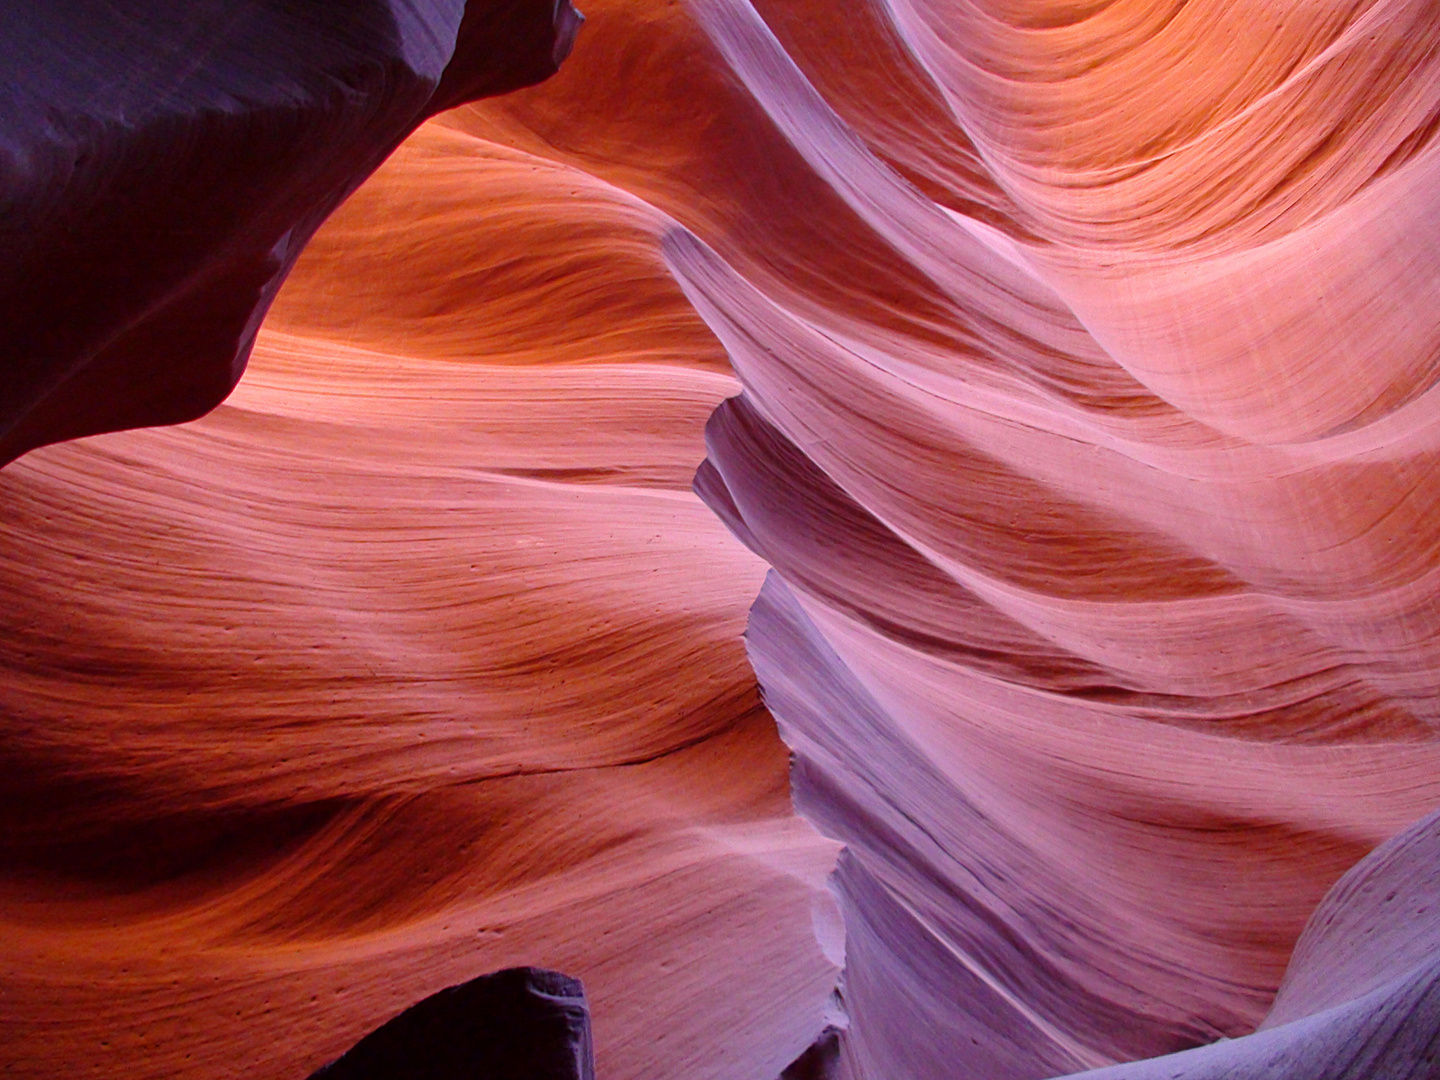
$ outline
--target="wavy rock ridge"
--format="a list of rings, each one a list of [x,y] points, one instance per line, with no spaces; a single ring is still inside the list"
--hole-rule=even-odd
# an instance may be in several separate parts
[[[460,131],[430,127],[408,140],[311,241],[264,320],[241,388],[200,422],[115,434],[36,449],[0,472],[0,710],[5,718],[0,865],[0,1064],[13,1076],[303,1077],[410,1004],[487,970],[537,963],[583,977],[592,997],[598,1071],[606,1077],[774,1077],[819,1031],[837,970],[815,942],[811,905],[834,912],[822,885],[836,849],[792,816],[783,747],[760,703],[739,636],[764,570],[688,491],[711,409],[738,389],[721,352],[663,268],[656,212],[587,174]],[[513,40],[464,42],[472,14],[436,5],[462,40],[438,81],[396,76],[411,97],[393,114],[388,90],[343,121],[356,142],[335,155],[297,133],[295,161],[334,170],[349,187],[443,91],[457,64],[526,59]],[[294,67],[296,85],[335,88],[330,31],[293,5],[226,7],[249,36],[199,55]],[[241,342],[200,308],[185,308],[209,338],[124,375],[170,408],[197,371],[224,393]],[[298,180],[259,185],[268,114],[231,101],[213,179],[295,209]],[[59,45],[103,53],[114,35],[47,37],[33,27],[34,67],[79,66]],[[149,65],[117,58],[116,72],[144,74],[208,41],[205,24],[169,28],[185,40]],[[107,390],[105,426],[178,418]],[[152,50],[172,44],[154,19],[131,29]],[[352,39],[368,25],[359,10],[328,15]],[[101,204],[124,226],[129,204],[115,197]],[[480,12],[561,12],[550,2]],[[258,322],[255,298],[221,293]],[[125,265],[86,264],[125,285]],[[157,159],[179,172],[183,139]],[[108,174],[125,194],[135,174]],[[90,368],[65,386],[91,386]]]
[[[1117,1076],[1432,1076],[1427,855],[1433,820],[1383,848],[1315,906],[1361,857],[1438,804],[1436,562],[1437,153],[1436,15],[1426,3],[859,3],[597,0],[582,48],[543,86],[446,113],[418,132],[315,238],[259,336],[252,373],[229,403],[195,425],[45,449],[5,470],[4,680],[18,812],[3,885],[12,1055],[22,1076],[123,1067],[127,1076],[299,1074],[424,993],[502,963],[542,963],[583,975],[593,994],[600,1076],[774,1076],[823,1030],[838,951],[815,942],[831,849],[788,815],[778,748],[732,638],[763,573],[684,490],[711,410],[697,492],[773,573],[750,614],[748,656],[794,758],[795,805],[846,849],[834,878],[845,923],[843,1075],[1040,1077],[1113,1066]],[[86,420],[85,394],[47,420],[41,393],[11,447],[199,412],[236,372],[181,409]],[[278,1016],[284,1037],[255,1046],[255,1023]],[[66,1040],[23,1040],[53,1023]]]
[[[1433,118],[1440,113],[1427,53],[1440,29],[1429,8],[1380,2],[1339,9],[1211,4],[1070,6],[889,3],[822,34],[786,7],[715,2],[699,9],[719,53],[805,163],[853,213],[854,231],[885,243],[925,284],[886,305],[886,332],[853,305],[755,279],[719,247],[676,238],[669,259],[688,294],[725,345],[747,390],[712,419],[698,490],[776,572],[752,613],[748,647],[768,702],[797,755],[797,800],[805,815],[848,845],[839,876],[848,933],[849,1068],[863,1076],[1042,1076],[1151,1055],[1250,1030],[1263,1016],[1298,931],[1325,886],[1370,845],[1436,804],[1436,572],[1434,359],[1437,355]],[[887,95],[862,99],[841,80],[866,48],[886,58]],[[1229,1068],[1259,1068],[1250,1042],[1234,1044]]]

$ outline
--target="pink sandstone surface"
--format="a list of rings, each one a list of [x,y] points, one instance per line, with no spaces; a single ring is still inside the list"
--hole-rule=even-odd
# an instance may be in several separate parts
[[[268,313],[240,388],[203,420],[38,448],[0,472],[0,691],[8,785],[0,901],[1,1058],[15,1076],[302,1076],[420,997],[486,970],[538,963],[585,979],[601,1077],[774,1077],[830,1024],[841,1026],[839,1073],[854,1080],[1269,1077],[1437,1077],[1440,753],[1440,418],[1434,386],[1440,355],[1440,16],[1430,3],[961,0],[591,0],[575,52],[544,84],[442,113],[413,134],[313,237]],[[169,324],[156,323],[137,368],[66,368],[73,397],[16,394],[9,457],[48,441],[203,412]],[[429,97],[386,122],[305,211],[314,226],[425,112]],[[489,48],[473,11],[448,23],[454,57]],[[231,382],[250,340],[236,330],[214,347]],[[233,305],[243,330],[270,304],[253,289]]]

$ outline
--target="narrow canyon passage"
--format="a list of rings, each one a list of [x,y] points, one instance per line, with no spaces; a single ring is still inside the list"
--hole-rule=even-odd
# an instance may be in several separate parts
[[[1176,1054],[1116,1071],[1123,1076],[1433,1076],[1433,823],[1402,832],[1440,805],[1440,402],[1439,15],[1431,2],[1043,1],[589,0],[577,45],[553,77],[439,113],[410,135],[311,238],[268,312],[236,391],[201,420],[40,446],[0,471],[0,695],[9,783],[0,896],[1,1056],[14,1076],[302,1077],[418,998],[487,970],[535,963],[583,978],[592,1006],[599,1077],[773,1078],[833,1023],[847,1080],[1036,1079]],[[74,435],[45,404],[4,447]]]
[[[815,940],[812,906],[836,919],[824,882],[838,848],[792,814],[785,749],[760,701],[740,636],[765,571],[690,490],[710,411],[739,388],[721,349],[664,268],[659,213],[581,171],[441,126],[415,134],[319,232],[271,310],[240,388],[204,420],[43,447],[0,471],[0,700],[6,716],[4,878],[0,883],[1,1059],[7,1076],[303,1077],[400,1009],[445,986],[506,965],[540,963],[582,976],[593,1006],[599,1072],[607,1077],[776,1076],[819,1032],[838,971]]]

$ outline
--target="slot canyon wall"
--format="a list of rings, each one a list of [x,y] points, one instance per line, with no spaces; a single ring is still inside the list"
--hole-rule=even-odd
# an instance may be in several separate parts
[[[487,971],[535,963],[582,977],[592,1006],[599,1076],[775,1077],[822,1028],[837,969],[816,941],[812,906],[836,918],[824,882],[837,848],[792,814],[785,748],[761,705],[740,635],[765,569],[689,491],[710,411],[739,389],[720,348],[663,267],[659,213],[582,171],[449,128],[425,127],[403,145],[310,243],[261,328],[240,389],[201,421],[44,446],[0,470],[0,709],[4,716],[0,899],[0,1072],[12,1077],[303,1078],[416,1000]],[[196,338],[139,372],[116,364],[126,389],[94,397],[102,428],[133,418],[151,395],[182,397],[193,373],[225,383],[244,341],[193,296],[182,265],[173,305]],[[232,168],[291,133],[243,111],[223,132]],[[325,59],[325,36],[306,28],[287,52],[270,26],[253,54],[306,72]],[[342,117],[345,138],[374,138],[375,109]],[[71,265],[134,286],[126,266],[94,258]],[[260,183],[252,171],[175,183]],[[161,73],[175,49],[125,63]],[[94,208],[122,218],[130,206],[111,197]],[[519,47],[504,37],[475,46],[504,54]],[[351,170],[382,146],[347,150]],[[235,75],[219,61],[201,71],[222,82]],[[217,4],[237,20],[264,7]],[[147,167],[183,169],[178,154]]]
[[[152,58],[199,48],[139,19],[103,48],[72,27],[55,37],[122,57],[46,114],[49,159],[7,136],[7,184],[33,181],[7,232],[12,368],[0,476],[0,705],[7,721],[0,1057],[15,1076],[300,1077],[418,998],[487,970],[538,963],[585,979],[600,1077],[774,1077],[831,1023],[843,1024],[839,1070],[849,1078],[1046,1077],[1111,1066],[1126,1078],[1435,1076],[1436,821],[1440,797],[1439,419],[1434,384],[1440,357],[1440,14],[1430,2],[588,0],[578,45],[549,80],[574,27],[557,4],[375,4],[374,34],[262,3],[293,23],[221,25],[198,84],[143,82],[116,39]],[[30,56],[15,114],[61,93],[55,42]],[[207,184],[247,192],[242,212],[186,194]],[[384,77],[345,66],[369,47]]]

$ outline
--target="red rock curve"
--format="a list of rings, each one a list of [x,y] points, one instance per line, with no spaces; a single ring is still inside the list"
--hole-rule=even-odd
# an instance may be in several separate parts
[[[790,814],[784,758],[735,640],[749,602],[748,658],[793,759],[795,808],[844,848],[833,880],[845,926],[842,1076],[1039,1078],[1097,1068],[1114,1077],[1433,1076],[1431,818],[1359,860],[1440,804],[1435,381],[1439,19],[1429,3],[1063,2],[596,0],[581,47],[545,85],[443,114],[414,135],[315,237],[260,333],[251,372],[228,403],[195,424],[46,448],[5,469],[2,655],[12,789],[3,906],[9,1058],[17,1074],[302,1075],[409,1002],[485,969],[535,962],[583,976],[594,1005],[599,1076],[774,1076],[835,1018],[824,876],[834,850]],[[752,556],[686,491],[711,410],[695,490]]]
[[[784,750],[760,704],[738,635],[764,570],[688,491],[709,410],[737,388],[723,357],[663,270],[652,211],[576,172],[447,129],[422,129],[330,220],[297,266],[262,333],[240,390],[202,421],[34,450],[0,474],[0,701],[7,717],[0,1055],[15,1076],[307,1076],[374,1026],[427,994],[489,970],[540,962],[583,977],[593,1004],[600,1073],[608,1077],[777,1075],[821,1026],[836,971],[815,942],[811,905],[830,903],[822,887],[835,849],[793,818]],[[631,310],[619,327],[588,288],[552,285],[555,264],[584,269],[586,234]],[[478,207],[505,227],[475,228]]]
[[[660,214],[624,192],[568,167],[450,129],[428,128],[406,143],[318,234],[266,318],[242,388],[200,422],[117,434],[37,449],[0,472],[0,709],[5,717],[5,828],[0,839],[0,1064],[12,1076],[303,1077],[416,1000],[488,970],[539,963],[583,977],[593,1002],[598,1066],[606,1077],[778,1075],[822,1026],[837,970],[816,942],[812,906],[834,918],[823,884],[836,850],[792,815],[784,750],[759,700],[739,636],[763,571],[689,491],[709,411],[738,389],[721,350],[663,268]],[[170,405],[183,396],[183,367],[127,374]],[[115,424],[174,419],[101,394]],[[365,154],[383,155],[373,114],[357,130]],[[214,352],[229,373],[235,341],[219,334]]]

